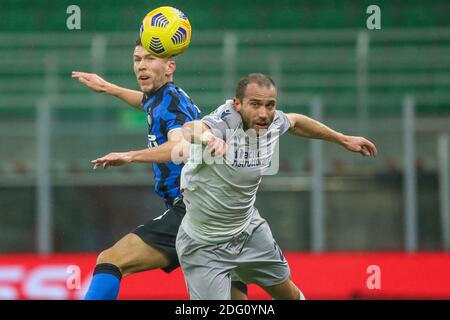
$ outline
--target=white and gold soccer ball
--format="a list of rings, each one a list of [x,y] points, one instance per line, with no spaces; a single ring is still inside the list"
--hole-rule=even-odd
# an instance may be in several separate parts
[[[164,6],[155,9],[146,14],[143,20],[140,30],[140,36],[143,47],[150,53],[161,58],[165,58],[175,56],[180,54],[186,50],[190,43],[191,35],[191,25],[186,15],[178,9],[168,6]]]

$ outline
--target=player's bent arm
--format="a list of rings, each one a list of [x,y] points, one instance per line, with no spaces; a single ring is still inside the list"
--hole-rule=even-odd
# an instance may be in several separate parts
[[[299,136],[310,138],[320,139],[340,144],[348,150],[353,152],[357,152],[364,156],[376,156],[378,152],[375,145],[371,142],[363,137],[349,136],[336,131],[317,121],[304,115],[294,113],[286,114],[290,122],[290,126],[289,133]]]
[[[212,155],[216,157],[222,157],[227,154],[228,147],[225,141],[220,138],[215,136],[207,125],[201,120],[186,122],[183,126],[183,134],[184,140],[188,143],[201,144],[205,146],[207,151]]]
[[[186,142],[183,138],[183,134],[181,129],[173,129],[168,134],[168,141],[165,143],[155,147],[134,151],[129,151],[128,154],[130,162],[147,163],[149,162],[154,163],[160,163],[171,162],[180,163],[187,158],[190,144]]]
[[[76,71],[72,71],[72,78],[77,79],[83,84],[95,92],[104,93],[114,96],[122,100],[131,106],[136,108],[142,110],[141,102],[143,97],[143,93],[139,91],[129,89],[118,86],[105,80],[96,74]]]
[[[129,160],[129,162],[144,163],[160,163],[171,162],[171,153],[173,149],[177,143],[172,141],[169,141],[156,147],[149,148],[145,149],[132,151],[128,151],[126,156]]]
[[[95,169],[101,166],[105,169],[110,166],[119,166],[134,162],[149,163],[160,163],[173,162],[179,164],[186,160],[189,154],[189,150],[190,144],[182,138],[182,134],[181,129],[175,129],[169,132],[168,137],[169,141],[156,147],[141,150],[115,153],[110,153],[100,158],[91,161]]]

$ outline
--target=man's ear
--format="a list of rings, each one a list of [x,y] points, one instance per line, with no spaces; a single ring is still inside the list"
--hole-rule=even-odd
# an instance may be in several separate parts
[[[236,97],[234,97],[233,100],[233,106],[235,111],[239,112],[241,108],[241,104],[240,100]]]
[[[175,60],[171,59],[167,61],[166,68],[166,75],[170,76],[171,75],[175,72],[176,68],[176,64]]]

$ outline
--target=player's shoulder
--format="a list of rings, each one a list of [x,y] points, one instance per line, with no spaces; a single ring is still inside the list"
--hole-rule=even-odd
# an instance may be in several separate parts
[[[223,120],[227,119],[232,118],[237,115],[238,115],[236,111],[234,109],[232,100],[226,100],[224,104],[221,105],[212,112],[211,112],[210,116],[219,119]]]
[[[228,128],[237,128],[242,123],[242,119],[240,115],[234,108],[233,104],[233,100],[226,100],[226,102],[214,110],[210,115],[205,117],[206,121],[223,122],[226,124]]]
[[[185,97],[190,99],[190,98],[186,92],[181,88],[177,86],[172,82],[170,82],[166,85],[164,94],[181,98],[181,97],[185,98]]]
[[[198,108],[197,107],[187,93],[181,88],[176,86],[172,83],[170,83],[167,87],[166,93],[165,94],[169,95],[173,104],[178,106],[187,108],[188,109],[193,109],[197,110]]]
[[[182,122],[200,119],[202,115],[201,111],[183,91],[177,87],[173,83],[169,83],[164,87],[164,91],[157,107],[157,113],[159,116],[167,121],[167,119],[182,119]]]
[[[278,109],[275,111],[274,122],[280,122],[285,121],[287,119],[287,115],[286,114],[283,110]]]
[[[271,125],[270,128],[274,130],[275,129],[281,131],[283,134],[290,126],[290,122],[286,114],[282,110],[276,109],[275,114]]]

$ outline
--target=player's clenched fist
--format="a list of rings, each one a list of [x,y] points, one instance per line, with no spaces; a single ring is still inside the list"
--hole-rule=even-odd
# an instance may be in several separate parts
[[[225,141],[215,136],[209,131],[205,131],[202,135],[201,140],[202,140],[202,144],[206,146],[206,149],[212,156],[217,157],[222,157],[226,155],[228,147]]]

